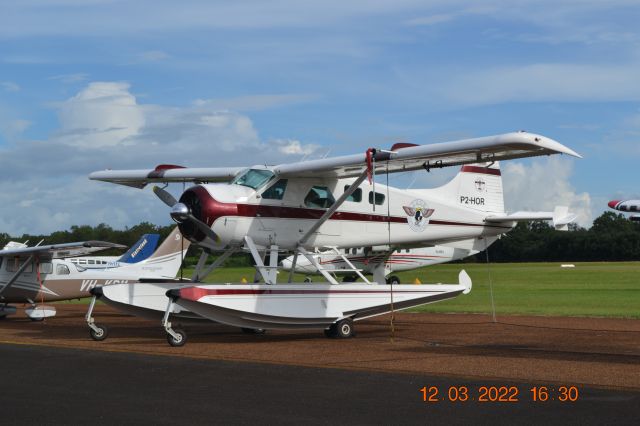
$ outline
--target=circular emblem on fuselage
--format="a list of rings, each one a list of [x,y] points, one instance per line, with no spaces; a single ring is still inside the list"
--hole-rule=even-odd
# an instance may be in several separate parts
[[[420,232],[424,230],[429,222],[429,218],[433,213],[435,209],[429,209],[426,203],[421,199],[416,199],[411,202],[409,206],[403,206],[404,211],[407,215],[407,221],[411,229],[416,232]]]

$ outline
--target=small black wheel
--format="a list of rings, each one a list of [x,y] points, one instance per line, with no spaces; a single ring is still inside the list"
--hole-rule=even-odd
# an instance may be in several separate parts
[[[355,335],[354,331],[353,322],[349,317],[340,321],[335,324],[335,336],[338,338],[349,338]]]
[[[102,325],[94,324],[96,328],[96,331],[92,328],[89,329],[89,332],[92,339],[96,341],[102,341],[106,339],[108,334],[108,330],[106,326]]]
[[[401,283],[399,277],[392,275],[386,279],[387,284],[392,284],[397,285]]]
[[[253,335],[265,334],[266,330],[261,328],[241,328],[241,331],[246,334],[255,334]]]
[[[324,330],[324,335],[328,338],[336,338],[337,336],[337,332],[336,325],[334,322],[329,328],[325,329]]]
[[[358,278],[357,276],[353,275],[348,275],[344,277],[342,281],[346,283],[349,282],[356,282]]]
[[[178,347],[182,346],[186,343],[187,339],[187,336],[185,332],[181,329],[174,329],[173,331],[176,335],[175,339],[171,334],[167,333],[167,340],[170,345],[174,347]]]

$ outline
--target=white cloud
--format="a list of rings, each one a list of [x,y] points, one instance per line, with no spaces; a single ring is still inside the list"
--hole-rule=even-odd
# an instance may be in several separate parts
[[[5,81],[0,83],[0,86],[2,86],[3,90],[7,92],[16,92],[20,91],[20,87],[17,83],[9,81]]]
[[[86,81],[89,77],[89,75],[85,73],[74,73],[70,74],[65,74],[53,76],[49,77],[48,80],[56,80],[61,82],[65,84],[71,84],[79,82]]]
[[[0,194],[0,231],[15,235],[23,233],[46,233],[73,225],[106,223],[118,229],[144,221],[170,223],[168,213],[150,190],[138,190],[88,180],[87,176],[91,171],[107,169],[153,168],[156,164],[169,163],[197,167],[249,166],[252,162],[272,164],[298,159],[314,147],[289,138],[261,141],[250,117],[233,111],[213,109],[206,101],[181,108],[139,103],[127,83],[97,82],[89,84],[75,95],[57,105],[60,121],[60,128],[47,140],[13,140],[0,148],[0,177],[5,185]],[[16,131],[25,129],[29,123],[25,121],[14,125]],[[170,189],[177,197],[183,185],[173,185]]]
[[[501,162],[505,200],[505,206],[507,210],[513,212],[518,210],[539,211],[553,211],[556,206],[570,206],[570,211],[578,215],[576,222],[583,227],[589,227],[593,219],[591,196],[587,193],[577,193],[570,182],[572,171],[572,160],[554,156],[543,160],[539,159],[532,161],[529,166],[519,162]]]
[[[320,147],[314,144],[303,144],[298,140],[274,140],[273,143],[278,147],[278,151],[283,154],[288,155],[304,155],[306,156],[315,153]]]
[[[60,137],[67,143],[79,146],[114,146],[120,144],[130,137],[137,135],[144,124],[144,115],[134,96],[128,91],[129,87],[128,83],[106,82],[95,82],[90,84],[78,94],[62,104],[59,110],[59,119],[64,130]]]
[[[20,119],[4,119],[0,116],[0,134],[7,140],[11,141],[17,138],[31,125],[31,121]]]

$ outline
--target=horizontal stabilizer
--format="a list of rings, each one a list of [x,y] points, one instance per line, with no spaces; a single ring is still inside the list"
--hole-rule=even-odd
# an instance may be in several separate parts
[[[540,220],[551,220],[555,229],[560,231],[564,231],[568,230],[568,224],[574,221],[578,215],[568,212],[568,207],[564,206],[557,206],[553,212],[533,212],[521,211],[510,214],[492,215],[485,218],[486,222],[494,223],[509,222],[537,221]]]

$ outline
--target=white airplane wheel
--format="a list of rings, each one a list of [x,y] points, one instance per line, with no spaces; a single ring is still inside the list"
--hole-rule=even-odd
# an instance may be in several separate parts
[[[400,280],[398,276],[393,275],[386,279],[387,284],[390,284],[397,285],[401,284]]]
[[[176,335],[175,339],[171,334],[167,333],[167,340],[170,345],[174,347],[178,347],[183,346],[186,342],[187,340],[187,336],[185,332],[181,329],[174,329],[173,331]]]
[[[335,325],[335,337],[340,338],[349,338],[354,336],[354,332],[353,321],[350,319],[344,319],[340,321]]]
[[[108,330],[106,326],[102,325],[95,324],[93,325],[97,328],[96,329],[90,328],[89,331],[91,338],[96,341],[102,341],[106,339],[108,334]]]
[[[312,283],[312,278],[307,276],[307,277],[304,278],[304,283]]]

